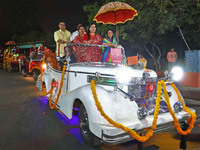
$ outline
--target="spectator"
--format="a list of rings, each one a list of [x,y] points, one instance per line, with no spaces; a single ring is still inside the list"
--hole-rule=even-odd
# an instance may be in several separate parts
[[[17,53],[16,52],[16,46],[13,46],[12,51],[13,54]]]
[[[37,52],[37,50],[35,46],[35,45],[34,43],[30,49],[30,55],[31,53],[32,52]]]
[[[168,71],[172,71],[171,70],[174,66],[176,62],[177,58],[177,54],[174,49],[175,48],[171,48],[171,50],[167,53],[168,67]]]
[[[111,56],[110,47],[113,47],[116,48],[117,47],[117,43],[114,35],[112,30],[110,29],[109,28],[106,32],[106,35],[104,39],[103,38],[103,43],[101,44],[109,46],[109,47],[103,47],[102,50],[102,60],[103,62],[107,62],[111,63]]]
[[[47,53],[53,52],[51,50],[46,47],[48,46],[45,46],[44,49],[45,50],[42,52]]]
[[[141,68],[146,68],[147,62],[147,60],[142,56],[144,55],[139,55],[138,58],[138,66]]]
[[[101,48],[92,46],[89,47],[88,46],[84,54],[83,58],[84,60],[82,61],[87,62],[101,62],[102,60],[102,52]],[[102,38],[99,34],[95,33],[96,31],[96,25],[93,23],[89,25],[89,28],[88,33],[83,36],[83,42],[86,44],[93,44],[98,45],[102,44]]]
[[[58,26],[59,28],[59,30],[54,32],[54,39],[56,43],[56,52],[57,56],[61,57],[60,58],[60,60],[59,64],[61,67],[62,70],[63,64],[62,58],[63,60],[65,57],[65,52],[64,47],[67,46],[67,43],[70,43],[70,38],[71,34],[70,32],[66,30],[66,25],[64,21],[60,21]]]
[[[44,46],[42,42],[41,44],[38,48],[38,52],[43,52],[44,50]]]

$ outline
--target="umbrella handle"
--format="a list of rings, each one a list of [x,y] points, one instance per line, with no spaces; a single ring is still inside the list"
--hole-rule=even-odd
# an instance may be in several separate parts
[[[118,25],[116,23],[116,32],[118,32],[118,34],[116,38],[117,42],[118,45],[119,43],[119,36]]]

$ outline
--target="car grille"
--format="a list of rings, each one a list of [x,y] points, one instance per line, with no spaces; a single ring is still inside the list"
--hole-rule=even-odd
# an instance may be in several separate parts
[[[128,88],[128,94],[132,96],[134,99],[134,100],[137,104],[139,108],[142,107],[146,107],[146,108],[148,111],[148,115],[153,115],[154,113],[155,106],[156,102],[157,94],[157,87],[158,86],[154,85],[154,88],[152,92],[149,91],[148,86],[149,85],[130,85]],[[169,112],[167,105],[165,101],[161,96],[160,108],[159,113],[162,113]]]

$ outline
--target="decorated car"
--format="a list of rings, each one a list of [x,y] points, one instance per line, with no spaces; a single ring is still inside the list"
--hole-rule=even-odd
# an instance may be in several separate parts
[[[22,55],[19,60],[20,64],[19,63],[20,67],[20,70],[23,76],[27,76],[27,74],[33,75],[34,80],[36,81],[38,77],[38,76],[41,72],[42,65],[43,61],[43,53],[39,52],[31,52],[30,57],[28,57],[28,58]]]
[[[173,74],[166,74],[165,77],[158,79],[156,72],[150,69],[142,68],[140,69],[126,66],[123,56],[122,62],[118,64],[113,63],[91,62],[70,64],[70,59],[68,53],[68,48],[66,48],[66,53],[67,53],[65,66],[64,66],[62,71],[57,70],[56,65],[53,68],[49,63],[47,68],[43,69],[36,83],[39,89],[42,90],[49,100],[49,104],[52,109],[56,108],[60,110],[70,119],[71,119],[74,110],[79,109],[79,122],[80,130],[83,140],[88,144],[94,146],[100,144],[101,142],[111,144],[121,143],[127,141],[135,139],[141,142],[144,142],[150,138],[154,133],[168,130],[171,127],[175,126],[175,127],[179,133],[185,135],[191,132],[196,119],[195,109],[187,108],[183,98],[173,82]],[[181,128],[185,123],[186,121],[189,127],[186,131]],[[101,45],[92,45],[95,46],[103,46]]]
[[[19,68],[19,63],[18,59],[20,54],[20,52],[17,48],[17,50],[13,50],[13,49],[12,47],[8,47],[8,48],[4,50],[3,63],[3,69],[6,70],[7,68],[8,72],[12,72],[14,70],[18,70]]]

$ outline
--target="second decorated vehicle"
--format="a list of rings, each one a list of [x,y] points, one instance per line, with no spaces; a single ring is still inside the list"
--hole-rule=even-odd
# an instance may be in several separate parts
[[[30,54],[30,58],[26,59],[26,57],[25,56],[21,56],[19,60],[20,70],[23,76],[27,76],[27,74],[29,74],[33,75],[34,80],[36,81],[38,77],[38,76],[41,72],[43,61],[43,53],[37,52],[33,52]]]

